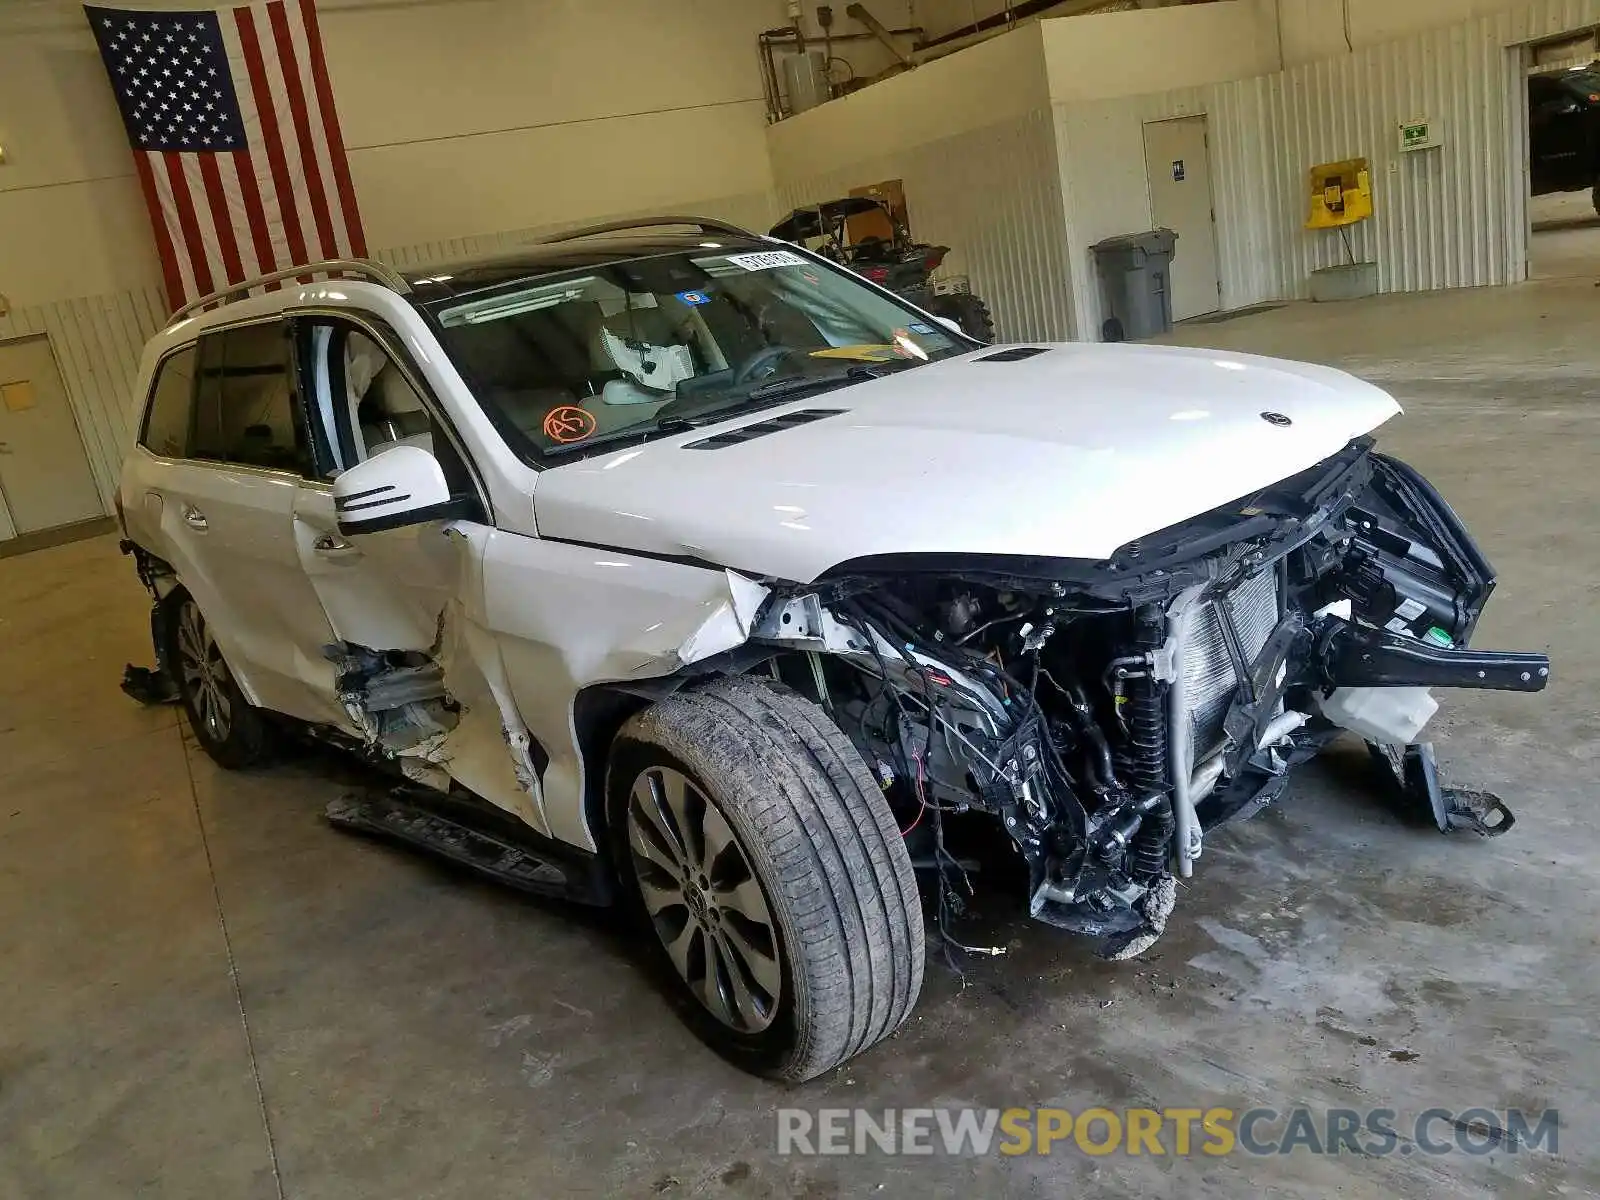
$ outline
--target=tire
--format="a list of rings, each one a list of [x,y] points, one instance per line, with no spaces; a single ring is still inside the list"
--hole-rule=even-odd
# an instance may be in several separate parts
[[[991,345],[996,340],[996,330],[989,308],[981,298],[968,292],[932,296],[928,309],[936,315],[954,319],[968,335]]]
[[[274,731],[265,714],[247,701],[226,663],[194,599],[185,592],[174,593],[165,604],[167,641],[165,655],[195,740],[219,766],[237,771],[266,763],[273,757]]]
[[[671,696],[631,718],[613,743],[608,774],[609,828],[625,902],[632,908],[681,1017],[700,1038],[726,1059],[753,1073],[788,1082],[806,1081],[835,1067],[894,1032],[910,1013],[922,984],[925,948],[921,906],[909,855],[881,792],[854,747],[820,707],[774,681],[735,676]]]
[[[1600,184],[1596,184],[1592,191],[1591,196],[1592,204],[1597,214],[1600,215]]]

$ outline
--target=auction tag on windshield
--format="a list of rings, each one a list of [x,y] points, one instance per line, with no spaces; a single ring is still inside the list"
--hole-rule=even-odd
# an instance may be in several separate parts
[[[806,265],[807,260],[791,252],[782,250],[775,250],[734,255],[729,256],[727,261],[737,265],[747,271],[761,271],[781,267]]]

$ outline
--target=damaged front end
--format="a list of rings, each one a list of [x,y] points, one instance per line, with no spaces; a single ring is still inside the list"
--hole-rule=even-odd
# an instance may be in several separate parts
[[[1407,465],[1373,452],[1371,439],[1361,439],[1309,471],[1122,548],[1107,561],[922,554],[855,560],[806,588],[777,589],[752,632],[752,643],[782,649],[770,668],[821,702],[862,751],[908,831],[928,816],[979,811],[997,816],[1027,865],[1030,912],[1042,921],[1102,940],[1107,957],[1131,957],[1155,941],[1174,905],[1176,876],[1189,876],[1210,829],[1268,805],[1284,791],[1290,770],[1347,728],[1368,737],[1444,827],[1500,832],[1511,822],[1501,805],[1497,824],[1440,791],[1430,752],[1413,743],[1436,707],[1427,690],[1433,685],[1539,691],[1549,676],[1544,655],[1485,653],[1464,649],[1494,583],[1492,569],[1441,497]]]

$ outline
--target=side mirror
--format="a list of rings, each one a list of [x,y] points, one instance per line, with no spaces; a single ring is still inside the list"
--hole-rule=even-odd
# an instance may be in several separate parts
[[[935,316],[935,321],[949,330],[959,335],[966,336],[965,331],[958,321],[953,318],[942,316]]]
[[[440,463],[431,452],[416,446],[396,445],[341,473],[332,486],[339,533],[351,536],[470,516],[475,508],[474,501],[453,496]]]

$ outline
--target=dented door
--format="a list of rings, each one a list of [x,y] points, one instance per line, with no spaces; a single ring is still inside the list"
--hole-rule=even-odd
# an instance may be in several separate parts
[[[372,748],[396,759],[409,778],[444,790],[455,783],[513,814],[540,832],[548,832],[539,776],[543,754],[520,717],[505,678],[499,644],[482,625],[482,550],[492,530],[472,522],[434,522],[347,539],[338,532],[331,489],[309,484],[298,498],[294,519],[296,548],[337,639],[329,651],[341,664],[337,698]]]
[[[441,615],[447,602],[461,594],[464,581],[472,574],[465,540],[451,535],[443,521],[347,539],[339,534],[331,489],[326,484],[307,483],[296,497],[293,522],[296,551],[338,640],[377,650],[429,651],[438,641]]]

